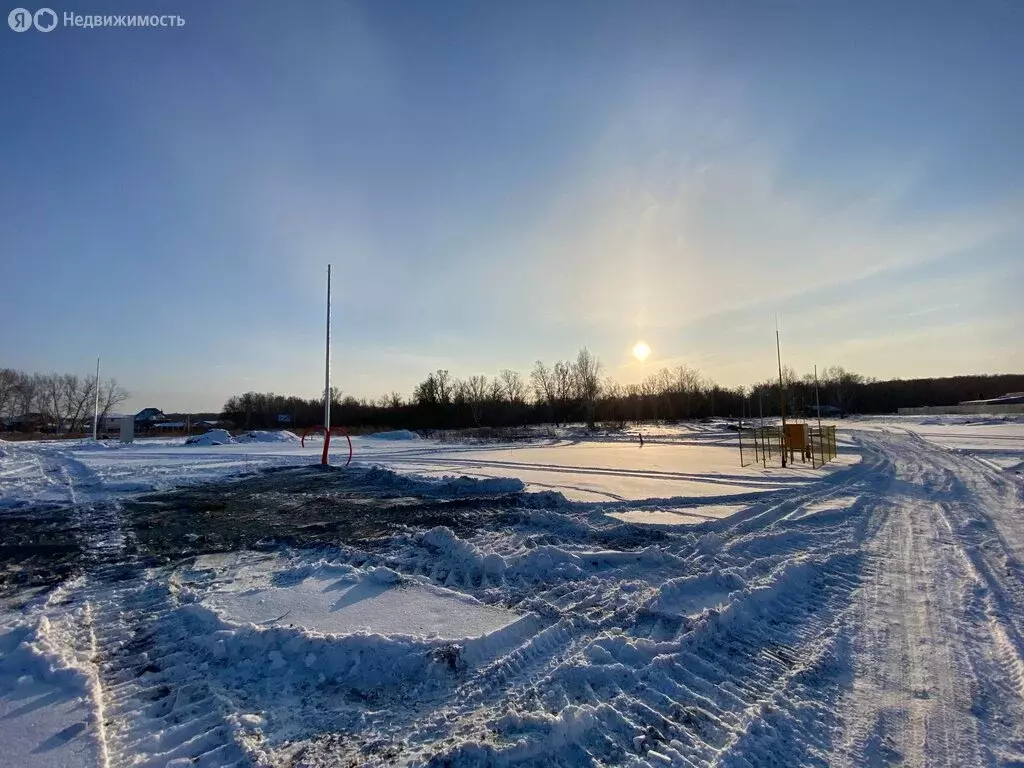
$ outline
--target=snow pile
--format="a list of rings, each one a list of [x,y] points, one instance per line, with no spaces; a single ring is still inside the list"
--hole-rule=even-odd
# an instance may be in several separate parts
[[[511,494],[523,492],[526,486],[522,481],[516,478],[477,478],[447,475],[440,477],[432,477],[414,474],[402,474],[380,466],[373,466],[366,473],[366,480],[376,486],[393,490],[397,492],[427,496],[462,497]]]
[[[272,586],[256,589],[251,581],[226,591],[214,592],[177,611],[176,621],[184,621],[193,643],[209,662],[241,685],[283,676],[289,686],[336,685],[378,697],[384,693],[407,696],[411,690],[449,683],[452,672],[479,658],[535,629],[533,620],[507,610],[484,605],[472,597],[418,581],[409,581],[387,567],[356,568],[320,562],[277,572],[270,576]]]
[[[243,444],[254,443],[299,443],[300,439],[297,435],[287,430],[271,431],[254,430],[249,432],[234,439],[234,442]]]
[[[433,578],[449,586],[467,582],[475,584],[546,583],[562,580],[571,582],[584,580],[595,572],[622,570],[630,572],[645,568],[652,568],[679,561],[677,557],[654,546],[634,551],[602,550],[571,550],[548,544],[541,544],[516,553],[502,554],[484,550],[457,536],[450,528],[439,526],[419,535],[416,540],[427,552]]]
[[[444,476],[436,483],[436,491],[445,496],[461,497],[466,496],[473,496],[481,494],[492,495],[519,493],[525,490],[525,484],[517,478],[475,478],[464,476]]]
[[[214,429],[204,434],[190,437],[186,439],[185,445],[204,446],[227,445],[233,444],[234,440],[228,431],[222,429]]]
[[[416,440],[421,439],[419,435],[411,431],[402,429],[398,430],[374,433],[366,435],[363,437],[379,440],[395,441]]]
[[[25,687],[41,681],[58,685],[63,688],[87,693],[94,680],[82,659],[77,658],[66,642],[60,639],[61,631],[45,616],[41,616],[34,626],[24,625],[13,630],[4,640],[12,642],[13,648],[6,650],[0,647],[0,680],[5,688],[15,680],[18,686]]]
[[[710,572],[671,580],[662,585],[648,607],[651,612],[666,615],[688,615],[708,607],[727,602],[730,594],[741,589],[745,586],[744,580],[734,573],[722,571],[716,568]]]
[[[205,446],[266,443],[273,444],[291,444],[300,442],[300,438],[292,432],[285,430],[274,431],[254,430],[233,438],[229,432],[223,429],[213,429],[206,433],[188,438],[184,444],[189,445]]]

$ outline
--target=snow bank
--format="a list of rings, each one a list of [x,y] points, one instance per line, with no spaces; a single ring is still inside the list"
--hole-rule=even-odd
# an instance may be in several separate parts
[[[287,673],[292,683],[302,679],[322,683],[329,680],[355,690],[379,695],[382,689],[412,688],[437,682],[450,674],[457,664],[460,647],[446,640],[364,633],[333,635],[300,630],[285,626],[264,628],[254,625],[240,626],[225,622],[210,608],[200,605],[189,605],[180,610],[188,623],[195,646],[239,682],[266,680],[269,675]]]
[[[439,526],[418,535],[416,540],[429,554],[435,575],[447,572],[446,584],[457,584],[468,579],[471,583],[489,583],[496,584],[512,582],[543,583],[560,580],[579,581],[587,578],[595,571],[650,568],[677,561],[678,557],[653,546],[636,551],[600,550],[595,551],[579,550],[570,551],[554,545],[542,544],[518,553],[502,555],[492,551],[486,551],[459,537],[450,528]]]
[[[408,440],[417,440],[421,439],[419,435],[408,430],[398,430],[375,433],[365,435],[364,437],[379,440],[399,441]]]
[[[295,434],[287,430],[271,431],[254,430],[233,439],[237,443],[297,443],[301,442],[299,437]]]
[[[430,496],[459,497],[511,494],[523,492],[526,486],[522,481],[516,478],[474,478],[466,476],[445,475],[441,477],[431,477],[414,474],[403,474],[378,466],[373,466],[366,472],[366,479],[377,487],[391,489],[404,493]]]
[[[84,662],[76,657],[66,642],[61,640],[61,631],[47,617],[41,616],[34,625],[25,625],[15,628],[3,638],[3,645],[14,646],[7,650],[0,650],[0,687],[5,687],[16,680],[18,686],[23,687],[40,681],[55,684],[62,688],[87,693],[93,681],[93,677]]]
[[[234,438],[225,429],[214,429],[204,434],[191,437],[186,440],[185,445],[192,445],[203,446],[264,443],[277,444],[291,444],[300,442],[300,438],[288,430],[273,431],[253,430]]]
[[[363,633],[458,640],[481,637],[502,629],[521,618],[519,614],[484,604],[465,594],[412,580],[406,580],[388,567],[350,568],[346,572],[333,567],[314,567],[308,575],[298,578],[306,569],[290,569],[274,574],[270,586],[260,587],[249,581],[242,589],[233,588],[208,595],[202,602],[224,620],[241,625],[285,625],[328,635]]]
[[[205,446],[224,445],[234,444],[234,440],[228,431],[222,429],[214,429],[202,435],[193,436],[186,439],[185,445]]]

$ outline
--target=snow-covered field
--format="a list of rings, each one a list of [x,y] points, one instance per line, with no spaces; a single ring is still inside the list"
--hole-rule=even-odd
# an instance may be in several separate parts
[[[719,423],[646,429],[643,448],[629,436],[590,439],[567,432],[563,438],[510,445],[451,445],[401,435],[354,437],[354,465],[345,471],[292,476],[287,494],[267,491],[291,466],[316,464],[322,446],[263,438],[217,445],[146,439],[129,446],[76,443],[0,443],[0,528],[8,581],[0,583],[0,764],[24,766],[633,765],[1004,765],[1024,763],[1024,419],[878,417],[840,421],[840,459],[825,469],[740,467],[734,434]],[[303,543],[263,540],[253,549],[204,548],[204,533],[272,503],[278,531],[294,516]],[[173,518],[176,488],[217,481],[231,484],[180,509],[189,550],[156,556],[146,547]],[[69,552],[77,566],[31,588],[20,584],[16,550],[32,535],[34,563]],[[154,532],[145,526],[146,499],[129,501],[160,490],[161,522]],[[372,519],[387,505],[389,528],[334,525]]]

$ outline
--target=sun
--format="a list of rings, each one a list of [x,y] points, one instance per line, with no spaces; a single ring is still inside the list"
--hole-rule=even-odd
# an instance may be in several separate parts
[[[649,355],[651,351],[647,343],[641,340],[634,345],[632,349],[632,354],[638,361],[643,362]]]

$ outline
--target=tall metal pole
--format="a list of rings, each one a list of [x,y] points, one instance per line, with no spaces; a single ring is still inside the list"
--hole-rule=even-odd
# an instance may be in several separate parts
[[[324,428],[329,434],[330,426],[330,416],[331,396],[330,385],[331,363],[331,265],[328,263],[327,274],[327,302],[326,335],[325,376],[325,385]]]
[[[821,416],[818,383],[816,365],[814,366],[815,388],[815,397],[816,409],[818,418],[819,434],[821,434],[822,425],[821,422]]]
[[[822,464],[824,464],[824,435],[822,429],[820,404],[816,363],[814,367],[815,387],[815,400],[819,430],[819,441],[822,448]]]
[[[778,316],[776,319],[777,355],[778,362],[780,393],[780,407],[782,423],[782,434],[783,438],[782,451],[782,467],[786,468],[787,464],[786,455],[786,444],[785,446],[786,433],[785,397],[783,387],[783,380],[781,362],[781,350],[778,323]]]
[[[100,381],[99,377],[100,373],[100,356],[97,357],[95,385],[94,413],[93,436],[94,441],[98,440],[98,415],[100,388]]]

